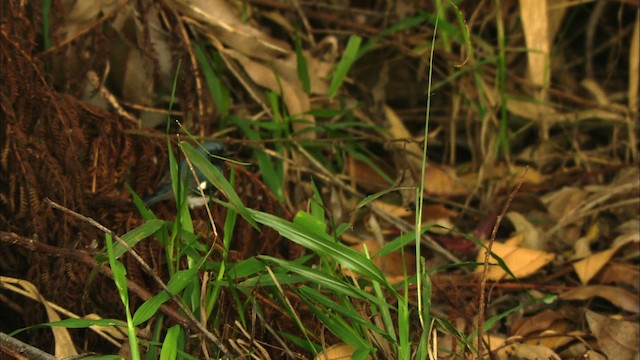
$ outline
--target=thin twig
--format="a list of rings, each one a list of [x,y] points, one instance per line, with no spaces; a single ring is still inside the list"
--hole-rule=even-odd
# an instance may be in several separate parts
[[[217,337],[198,321],[192,313],[182,302],[166,285],[141,257],[121,238],[114,232],[93,219],[80,214],[61,205],[45,197],[44,202],[55,208],[90,224],[100,230],[110,235],[124,247],[136,260],[147,274],[161,287],[184,313],[194,326],[216,345],[228,358],[232,358],[232,356],[227,349]]]
[[[4,232],[0,231],[0,241],[5,243],[17,245],[32,252],[46,254],[54,257],[66,259],[83,264],[90,268],[98,267],[98,270],[101,274],[113,279],[113,273],[109,267],[105,265],[101,265],[85,251],[76,249],[74,250],[52,246],[33,239],[29,238],[10,232]],[[134,281],[128,279],[127,284],[128,289],[139,297],[144,301],[151,299],[155,295]],[[177,323],[186,326],[188,325],[188,320],[173,308],[164,303],[160,308],[167,316]],[[72,316],[69,313],[64,315]]]
[[[491,253],[492,246],[495,241],[497,234],[497,232],[506,213],[512,202],[522,185],[523,185],[528,168],[527,166],[521,176],[516,186],[509,195],[504,205],[501,213],[497,216],[495,225],[494,225],[485,254],[483,270],[481,277],[480,286],[479,306],[478,315],[477,331],[478,335],[478,349],[477,358],[481,359],[483,344],[483,329],[485,305],[485,289],[487,281],[487,275],[489,267],[489,260]]]

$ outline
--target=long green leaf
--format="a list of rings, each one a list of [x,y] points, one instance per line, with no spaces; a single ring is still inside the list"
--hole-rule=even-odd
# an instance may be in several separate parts
[[[225,195],[235,210],[250,224],[259,231],[259,229],[252,215],[244,205],[235,191],[232,186],[224,176],[222,172],[207,159],[203,154],[188,143],[182,141],[181,145],[186,155],[190,160],[204,175],[215,187]]]
[[[352,35],[349,40],[346,47],[342,57],[337,66],[332,78],[330,86],[328,92],[328,96],[331,97],[335,96],[335,95],[342,84],[349,70],[357,58],[358,52],[362,39],[358,36]]]
[[[308,214],[301,212],[296,217],[297,222],[290,222],[270,214],[254,210],[250,210],[253,216],[256,221],[272,228],[277,231],[286,238],[322,255],[331,257],[333,260],[353,271],[383,284],[387,284],[386,280],[381,272],[371,260],[366,258],[363,254],[340,243],[338,243],[331,237],[325,233],[312,232],[308,227],[303,225],[306,222],[315,222],[315,219]]]

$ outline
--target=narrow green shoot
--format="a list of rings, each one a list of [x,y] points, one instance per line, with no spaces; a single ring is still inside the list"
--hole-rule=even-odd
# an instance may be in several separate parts
[[[416,193],[415,237],[416,263],[417,289],[418,315],[424,332],[425,329],[425,321],[429,316],[423,307],[422,276],[424,270],[421,261],[421,234],[423,214],[425,180],[426,176],[426,169],[428,142],[428,134],[431,103],[431,87],[433,75],[433,66],[434,54],[439,18],[439,11],[434,26],[429,63],[429,68],[426,110],[425,118],[424,137],[420,186]]]
[[[131,353],[131,358],[134,360],[140,360],[140,355],[136,333],[136,329],[131,315],[127,285],[126,270],[123,264],[117,260],[114,251],[113,242],[110,234],[105,234],[106,243],[110,266],[113,274],[113,278],[117,288],[121,301],[125,307],[125,311],[127,322],[127,332],[129,340],[129,344]]]
[[[358,36],[352,35],[349,40],[345,49],[342,57],[337,66],[332,78],[329,88],[327,96],[333,98],[342,84],[350,68],[356,60],[362,39]]]

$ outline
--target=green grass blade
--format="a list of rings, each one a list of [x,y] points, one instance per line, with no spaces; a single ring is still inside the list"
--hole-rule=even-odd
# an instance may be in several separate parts
[[[150,220],[146,222],[142,225],[136,228],[121,236],[122,240],[130,247],[134,246],[142,240],[154,234],[161,229],[164,225],[166,221],[154,219],[156,220]],[[113,254],[116,259],[123,255],[127,250],[124,245],[117,243],[113,245]]]
[[[195,43],[194,44],[194,52],[197,60],[201,67],[208,87],[209,93],[211,96],[219,114],[223,117],[229,114],[230,98],[229,93],[218,76],[216,71],[210,62],[201,46]]]
[[[316,220],[306,213],[298,213],[295,223],[290,222],[270,214],[250,209],[256,221],[270,227],[279,232],[282,236],[324,256],[329,256],[335,261],[353,271],[378,282],[386,284],[386,280],[381,272],[370,259],[368,259],[361,253],[342,244],[337,242],[326,233],[319,233],[310,231],[308,225]]]
[[[311,90],[310,81],[307,62],[306,58],[303,52],[301,41],[299,34],[296,31],[295,38],[295,47],[297,62],[297,74],[300,81],[303,89],[305,93],[310,94]]]
[[[257,224],[253,218],[251,213],[244,205],[235,191],[233,187],[218,168],[211,163],[204,155],[188,143],[182,141],[181,146],[186,155],[196,168],[197,167],[214,186],[225,195],[235,210],[250,224],[259,231]]]
[[[181,327],[178,325],[174,325],[168,330],[163,343],[161,351],[160,360],[172,360],[176,359],[178,351],[178,342],[181,330]]]
[[[362,39],[358,36],[352,35],[348,42],[342,57],[337,66],[332,78],[327,96],[330,97],[334,97],[342,84],[349,70],[357,58]]]
[[[259,256],[259,258],[272,262],[286,269],[291,272],[301,275],[307,281],[314,284],[317,284],[325,289],[330,291],[337,295],[347,296],[356,299],[365,299],[381,307],[387,307],[388,305],[385,300],[381,300],[358,288],[343,281],[340,281],[333,277],[323,272],[311,268],[307,266],[299,265],[283,260],[267,256]]]

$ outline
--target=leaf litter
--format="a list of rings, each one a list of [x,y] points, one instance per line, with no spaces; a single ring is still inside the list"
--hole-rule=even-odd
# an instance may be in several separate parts
[[[534,1],[506,1],[497,19],[492,5],[448,7],[436,36],[435,63],[424,56],[433,36],[435,4],[421,5],[410,2],[315,6],[294,2],[249,1],[241,6],[225,1],[170,1],[165,4],[136,2],[55,2],[48,19],[51,46],[45,49],[42,10],[13,0],[2,4],[2,129],[2,256],[0,274],[32,282],[43,299],[78,313],[120,318],[123,310],[108,279],[89,280],[92,267],[65,257],[61,249],[92,251],[100,234],[73,219],[55,215],[42,201],[51,197],[123,234],[143,222],[132,209],[124,183],[130,183],[138,194],[149,193],[166,170],[165,127],[167,115],[180,119],[197,136],[220,139],[250,160],[254,151],[270,155],[282,170],[285,201],[280,203],[265,184],[263,168],[238,168],[238,191],[245,206],[290,219],[311,197],[310,177],[319,182],[332,224],[349,223],[341,241],[374,257],[374,262],[393,283],[415,273],[415,250],[408,245],[379,257],[374,256],[387,243],[405,232],[416,216],[413,208],[422,162],[427,69],[432,65],[436,79],[430,112],[424,197],[428,202],[421,219],[429,239],[443,250],[423,252],[433,285],[433,313],[464,335],[473,333],[478,312],[479,276],[487,277],[486,319],[499,319],[485,331],[485,348],[496,358],[591,358],[632,359],[638,357],[638,248],[640,222],[638,184],[638,8],[625,2],[542,5]],[[233,238],[236,261],[262,254],[295,260],[305,252],[270,230],[259,234],[242,222]],[[49,310],[23,301],[12,293],[2,301],[3,332],[46,321]],[[228,335],[244,351],[257,350],[261,358],[290,356],[276,335],[252,334]],[[438,333],[438,356],[484,357],[442,327]],[[352,34],[363,40],[345,79],[331,81]],[[72,334],[77,350],[113,353],[113,346],[88,332]],[[490,240],[493,252],[510,270],[506,271],[494,257],[486,274],[450,263],[450,258],[479,263]],[[351,358],[355,350],[330,334],[319,358]],[[523,184],[494,240],[490,232],[506,199],[526,168]],[[34,330],[26,340],[43,350],[63,346],[44,330]],[[285,333],[294,328],[280,316],[281,308],[268,308],[262,321]],[[233,117],[245,119],[262,131],[260,141],[248,141]],[[149,284],[132,260],[126,264],[132,283]],[[160,247],[151,243],[138,246],[146,259],[159,259]],[[370,206],[355,207],[366,195],[384,191]],[[35,256],[24,253],[29,239],[55,247],[36,246]],[[307,327],[321,330],[319,319],[309,313]],[[551,304],[530,301],[549,294],[558,295]],[[304,57],[309,87],[300,75],[300,55]],[[176,100],[170,99],[179,62]],[[175,210],[166,205],[159,212],[166,219]],[[227,209],[216,207],[216,219],[225,219]],[[195,56],[194,43],[206,49],[202,58]],[[313,358],[291,342],[300,358]],[[208,61],[211,73],[202,77],[203,61]],[[301,39],[301,53],[294,48],[295,37]],[[163,266],[156,264],[154,270],[167,277]],[[587,15],[589,22],[576,22],[574,18]],[[507,141],[509,153],[497,151]],[[332,83],[337,95],[327,96]],[[393,29],[393,24],[417,24]],[[171,123],[171,134],[181,131]]]

